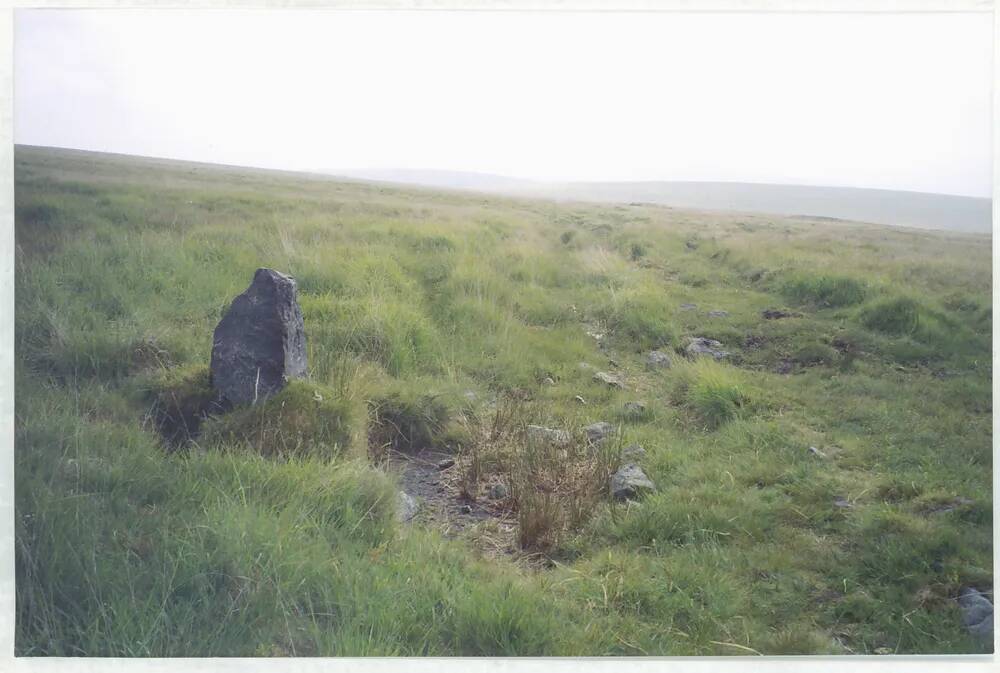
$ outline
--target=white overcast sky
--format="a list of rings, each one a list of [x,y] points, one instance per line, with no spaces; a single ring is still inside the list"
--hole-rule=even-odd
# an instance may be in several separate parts
[[[15,19],[15,142],[255,166],[294,169],[446,169],[555,180],[714,180],[870,187],[989,196],[992,183],[992,17],[987,14],[786,14],[406,12],[318,11],[18,10]]]

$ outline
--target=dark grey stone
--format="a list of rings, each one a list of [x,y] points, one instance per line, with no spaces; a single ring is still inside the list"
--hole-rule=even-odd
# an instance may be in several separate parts
[[[614,375],[604,372],[596,372],[593,377],[594,380],[615,388],[624,389],[624,385],[620,378]]]
[[[640,444],[632,444],[622,449],[621,456],[623,463],[636,463],[645,457],[646,453],[645,449]]]
[[[591,424],[585,427],[584,430],[589,441],[594,444],[599,444],[603,442],[614,432],[615,428],[613,425],[607,422],[602,421]]]
[[[963,624],[971,635],[987,643],[993,643],[993,620],[994,606],[986,596],[975,588],[967,587],[961,591],[958,601],[961,610]]]
[[[211,357],[211,381],[222,402],[233,405],[262,401],[282,390],[290,379],[306,377],[307,371],[306,342],[302,314],[296,298],[297,287],[293,278],[271,269],[263,268],[257,270],[248,289],[234,299],[228,311],[215,329]]]
[[[694,357],[704,355],[708,355],[718,360],[726,357],[730,354],[722,349],[722,344],[718,341],[702,337],[695,337],[690,339],[689,343],[684,352],[689,356]]]
[[[668,354],[658,350],[654,350],[647,354],[646,361],[647,367],[655,369],[656,368],[670,368],[672,364],[671,360]]]
[[[402,522],[410,521],[419,512],[419,505],[416,500],[404,491],[399,491],[397,497],[397,519]]]
[[[634,499],[654,490],[655,486],[639,466],[632,462],[622,466],[610,478],[610,488],[612,497],[617,500]]]

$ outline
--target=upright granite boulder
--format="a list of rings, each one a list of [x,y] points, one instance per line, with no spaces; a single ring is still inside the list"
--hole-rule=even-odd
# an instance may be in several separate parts
[[[246,291],[236,297],[215,330],[211,358],[211,383],[224,404],[233,405],[262,401],[282,390],[290,379],[306,377],[307,370],[306,344],[302,314],[296,298],[297,286],[293,278],[268,268],[261,268],[256,271],[252,282]]]

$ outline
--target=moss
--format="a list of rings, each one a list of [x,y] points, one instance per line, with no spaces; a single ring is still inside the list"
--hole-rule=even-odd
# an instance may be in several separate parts
[[[339,398],[328,388],[306,381],[291,381],[282,391],[260,404],[238,407],[205,423],[200,443],[207,446],[239,446],[251,449],[265,456],[313,456],[323,458],[333,458],[351,454],[360,455],[362,450],[365,424],[363,410],[350,400]]]

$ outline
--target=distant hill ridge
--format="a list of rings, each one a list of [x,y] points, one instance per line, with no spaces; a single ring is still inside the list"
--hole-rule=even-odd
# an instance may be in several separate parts
[[[576,182],[562,183],[535,181],[481,173],[435,170],[375,170],[363,171],[325,170],[321,172],[356,179],[562,200],[621,203],[646,203],[687,208],[787,215],[977,233],[990,233],[992,229],[992,199],[965,196],[893,190],[732,182],[657,181],[639,182]]]

